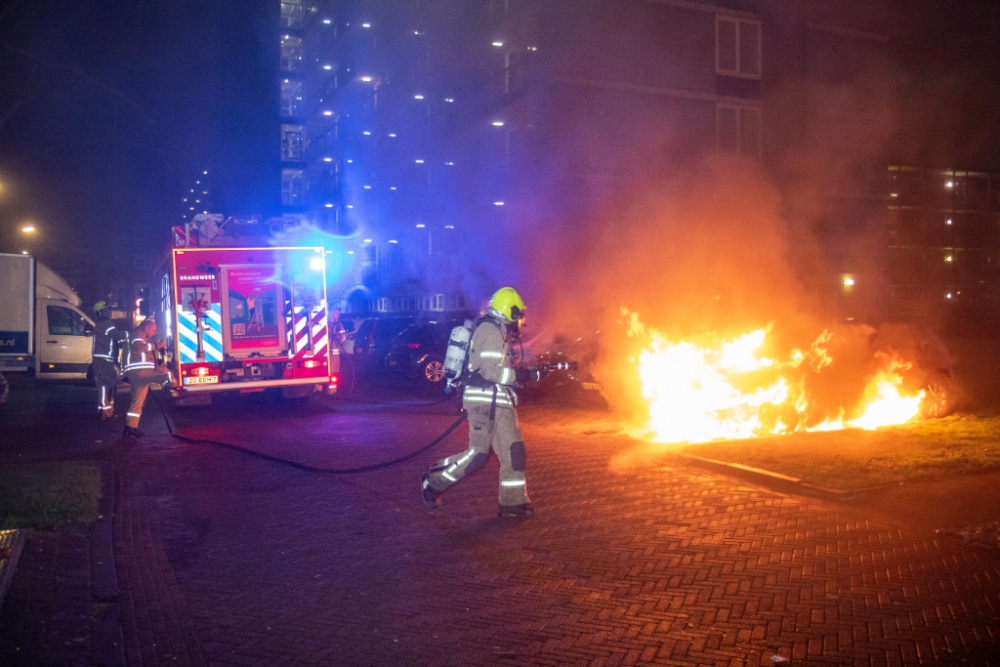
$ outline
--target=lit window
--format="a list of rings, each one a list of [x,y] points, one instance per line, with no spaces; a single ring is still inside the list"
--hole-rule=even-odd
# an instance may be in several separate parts
[[[294,72],[300,70],[303,53],[302,40],[298,37],[286,36],[281,40],[280,59],[280,65],[281,71],[290,72]]]
[[[280,21],[282,27],[293,28],[301,28],[303,21],[303,8],[300,0],[283,0],[280,4]]]
[[[297,161],[302,159],[302,139],[303,127],[299,125],[287,125],[283,124],[281,127],[281,159],[287,161]]]
[[[284,117],[297,117],[302,115],[303,109],[303,104],[302,81],[296,81],[284,80],[281,85],[281,115]]]
[[[282,205],[291,206],[297,205],[301,202],[304,171],[295,169],[283,169],[281,173],[281,201]]]
[[[761,23],[755,20],[739,19],[729,16],[717,15],[716,20],[717,56],[717,73],[726,75],[760,79],[761,74]]]

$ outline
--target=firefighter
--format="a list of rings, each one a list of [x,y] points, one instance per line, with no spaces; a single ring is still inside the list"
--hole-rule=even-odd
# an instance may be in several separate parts
[[[116,389],[120,376],[117,345],[128,338],[128,332],[118,330],[111,318],[111,308],[103,301],[98,301],[94,306],[96,323],[93,339],[93,354],[92,369],[94,382],[98,389],[98,415],[103,420],[110,420],[119,418],[113,409]]]
[[[343,344],[347,338],[346,329],[340,318],[342,312],[338,309],[334,309],[331,314],[329,325],[330,338],[339,349],[343,351]]]
[[[470,430],[468,450],[448,457],[434,464],[422,478],[422,498],[431,510],[439,506],[439,494],[469,473],[481,468],[488,459],[491,448],[496,452],[500,462],[498,515],[503,518],[525,518],[535,515],[526,490],[525,469],[526,451],[516,414],[515,385],[540,379],[536,370],[516,368],[511,344],[517,340],[525,312],[524,302],[516,290],[505,286],[494,294],[483,317],[478,322],[472,336],[468,357],[469,377],[463,393],[463,408],[468,414]]]
[[[156,323],[151,319],[145,319],[132,333],[126,351],[123,371],[131,386],[131,402],[126,418],[124,436],[131,438],[141,437],[143,433],[138,428],[144,403],[151,383],[165,384],[171,382],[171,376],[168,370],[158,363],[159,353],[165,346],[162,342],[158,345],[152,342],[156,334]]]

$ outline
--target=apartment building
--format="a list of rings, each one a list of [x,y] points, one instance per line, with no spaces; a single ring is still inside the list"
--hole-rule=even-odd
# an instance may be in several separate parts
[[[899,3],[795,0],[546,0],[485,0],[464,3],[439,0],[282,0],[280,13],[281,203],[284,213],[299,216],[350,241],[362,267],[357,279],[373,292],[460,289],[451,280],[458,262],[493,238],[496,252],[510,251],[553,219],[582,216],[630,190],[665,183],[711,156],[749,162],[768,173],[784,196],[790,223],[815,231],[825,252],[826,267],[812,278],[832,296],[850,296],[849,307],[868,317],[899,301],[888,296],[887,191],[884,176],[887,164],[910,157],[892,120],[918,87],[904,69],[916,43],[901,37],[916,30]]]

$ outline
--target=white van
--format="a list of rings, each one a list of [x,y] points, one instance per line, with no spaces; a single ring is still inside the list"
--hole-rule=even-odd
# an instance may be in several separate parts
[[[86,379],[92,360],[94,322],[80,309],[81,299],[61,277],[31,255],[0,254],[0,289],[3,293],[0,299],[0,372],[15,371],[34,372],[37,377],[51,379]]]

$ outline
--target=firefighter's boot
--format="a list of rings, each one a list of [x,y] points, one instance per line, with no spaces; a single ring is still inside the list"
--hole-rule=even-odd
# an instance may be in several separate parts
[[[507,506],[503,505],[498,505],[498,515],[500,518],[523,519],[533,517],[535,514],[534,510],[530,503],[523,503],[525,504]]]
[[[433,510],[440,506],[439,492],[437,491],[430,485],[429,474],[424,474],[422,477],[421,488],[423,502],[428,508]]]

